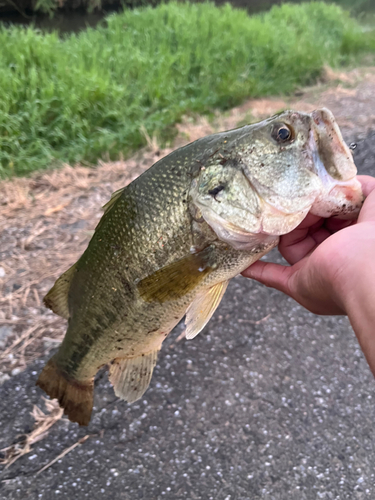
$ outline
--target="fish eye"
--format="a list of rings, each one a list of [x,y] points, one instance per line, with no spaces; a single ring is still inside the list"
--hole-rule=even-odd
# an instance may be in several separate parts
[[[280,143],[284,143],[291,140],[293,137],[293,132],[291,128],[288,125],[284,124],[276,124],[272,132],[272,135],[273,139]]]

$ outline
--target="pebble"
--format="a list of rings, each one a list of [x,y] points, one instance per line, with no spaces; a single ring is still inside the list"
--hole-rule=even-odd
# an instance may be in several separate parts
[[[0,326],[0,349],[4,349],[7,339],[13,332],[13,328],[7,325],[3,325],[5,326]]]
[[[0,372],[0,386],[8,380],[10,379],[10,376],[6,373],[4,373]]]

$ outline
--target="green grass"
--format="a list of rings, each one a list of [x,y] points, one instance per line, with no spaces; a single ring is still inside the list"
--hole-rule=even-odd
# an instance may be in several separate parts
[[[22,175],[63,162],[81,162],[94,163],[103,156],[116,158],[121,154],[128,154],[145,143],[141,128],[145,128],[151,137],[154,133],[162,140],[170,136],[174,125],[184,113],[206,113],[215,108],[226,109],[239,103],[247,97],[292,92],[297,86],[311,83],[317,78],[324,64],[337,65],[345,63],[358,54],[375,49],[374,32],[363,32],[360,26],[337,6],[319,3],[275,7],[265,14],[250,17],[243,11],[234,9],[227,5],[219,8],[211,4],[169,4],[111,15],[103,26],[60,39],[57,34],[44,34],[32,29],[0,28],[0,177]]]

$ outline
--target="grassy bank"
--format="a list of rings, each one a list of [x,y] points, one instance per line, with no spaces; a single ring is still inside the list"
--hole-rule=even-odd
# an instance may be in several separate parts
[[[319,2],[310,4],[277,6],[265,14],[250,17],[243,11],[226,6],[219,8],[212,4],[184,5],[172,3],[151,9],[129,11],[109,17],[105,26],[61,39],[55,34],[42,34],[30,29],[0,29],[0,176],[21,175],[63,161],[72,163],[80,161],[95,163],[103,154],[115,158],[121,153],[126,154],[144,144],[143,126],[150,135],[157,134],[161,139],[170,135],[172,126],[185,112],[203,113],[216,108],[225,109],[237,104],[246,97],[291,92],[298,86],[310,83],[316,79],[325,63],[336,65],[344,63],[357,54],[375,48],[375,39],[372,32],[363,33],[359,25],[338,7]]]

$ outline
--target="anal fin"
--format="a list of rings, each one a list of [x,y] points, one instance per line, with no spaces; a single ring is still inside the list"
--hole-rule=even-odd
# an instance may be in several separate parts
[[[134,358],[116,358],[110,367],[109,372],[109,379],[113,385],[116,396],[127,401],[128,403],[132,403],[141,398],[149,386],[152,376],[153,370],[157,361],[158,349],[151,352]]]
[[[226,290],[229,281],[224,281],[203,292],[199,293],[187,310],[185,322],[186,328],[186,339],[193,339],[205,326],[213,315],[221,300]]]
[[[57,279],[53,287],[49,291],[46,295],[43,300],[45,305],[49,308],[56,314],[66,319],[69,319],[68,298],[68,294],[72,279],[75,273],[76,269],[76,263],[64,273]]]

